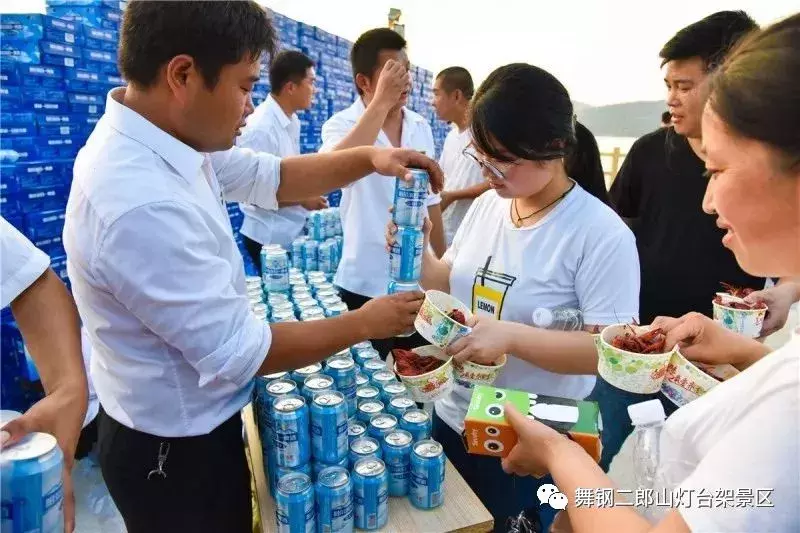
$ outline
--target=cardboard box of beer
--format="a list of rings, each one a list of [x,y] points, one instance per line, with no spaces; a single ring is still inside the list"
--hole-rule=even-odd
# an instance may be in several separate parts
[[[506,457],[518,440],[516,433],[505,418],[505,403],[510,402],[523,414],[541,422],[567,436],[582,446],[598,462],[601,451],[600,433],[602,428],[597,402],[575,400],[534,394],[522,391],[495,388],[490,386],[477,386],[474,390],[464,424],[464,437],[468,452],[474,454]]]

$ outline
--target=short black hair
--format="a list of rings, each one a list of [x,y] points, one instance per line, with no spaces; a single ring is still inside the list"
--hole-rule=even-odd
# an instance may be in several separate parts
[[[553,75],[538,67],[522,63],[515,63],[498,68],[490,74],[477,90],[471,106],[472,132],[475,145],[481,152],[499,161],[507,161],[519,158],[530,160],[545,160],[565,157],[577,144],[573,106],[567,90]]]
[[[671,60],[681,60],[700,56],[709,71],[717,67],[732,48],[741,38],[758,27],[755,21],[744,11],[721,11],[710,15],[680,30],[664,45],[659,54],[662,59],[661,67]]]
[[[269,77],[272,94],[278,94],[289,81],[298,83],[306,76],[308,69],[315,66],[314,61],[309,57],[301,52],[293,50],[283,50],[275,56],[270,66]]]
[[[405,49],[407,45],[406,40],[396,32],[388,28],[375,28],[364,33],[359,37],[353,45],[350,54],[352,70],[354,82],[358,74],[362,74],[366,76],[371,77],[378,65],[378,59],[379,53],[383,50],[388,50],[397,51]],[[356,83],[356,88],[359,94],[363,93]]]
[[[665,124],[667,124],[671,122],[671,113],[668,111],[664,111],[661,115],[661,122]]]
[[[466,99],[470,100],[474,93],[474,87],[472,78],[469,72],[466,68],[458,66],[454,66],[443,69],[438,75],[436,79],[440,79],[443,87],[449,94],[456,90],[460,90]]]
[[[118,60],[121,72],[128,82],[143,87],[152,87],[156,82],[161,68],[177,55],[186,54],[194,59],[208,88],[214,88],[219,78],[220,72],[225,65],[235,64],[247,57],[256,59],[266,52],[270,57],[275,49],[275,30],[265,10],[254,1],[217,1],[209,2],[130,0],[123,16]]]

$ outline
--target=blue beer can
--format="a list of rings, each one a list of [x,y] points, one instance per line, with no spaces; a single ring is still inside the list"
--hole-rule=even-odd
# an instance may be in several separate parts
[[[330,464],[337,463],[348,456],[348,423],[347,406],[343,394],[337,391],[325,391],[314,396],[311,408],[311,420],[312,454],[315,460]],[[329,376],[324,376],[333,383],[333,379]]]
[[[353,470],[353,494],[355,527],[366,530],[375,530],[384,527],[388,521],[388,474],[385,464],[381,459],[369,458],[364,458],[355,463]]]
[[[289,270],[290,277],[295,276],[302,276],[302,271],[299,267],[292,266]]]
[[[283,310],[281,311],[274,311],[272,314],[271,321],[272,323],[291,322],[298,322],[297,318],[295,315],[294,311],[288,310]]]
[[[373,417],[383,412],[384,404],[379,400],[363,400],[365,401],[360,401],[358,405],[356,418],[368,424]]]
[[[374,359],[381,360],[379,352],[375,349],[370,346],[359,349],[353,354],[355,362],[362,368],[368,359]]]
[[[400,428],[410,432],[414,438],[414,442],[430,439],[432,430],[432,421],[430,415],[425,411],[421,409],[408,409],[403,415],[399,422]]]
[[[318,242],[314,240],[307,240],[303,246],[303,270],[307,272],[310,271],[318,271]]]
[[[337,220],[339,216],[338,210],[334,209],[327,209],[326,212],[325,221],[326,225],[325,232],[326,239],[328,239],[335,236],[337,231]]]
[[[421,275],[422,261],[422,255],[424,247],[424,237],[422,231],[418,229],[410,227],[399,227],[395,236],[396,242],[391,245],[389,250],[390,266],[390,270],[389,275],[392,280],[407,282],[413,282],[419,280]]]
[[[409,499],[413,506],[422,509],[431,509],[439,507],[443,503],[444,493],[445,466],[446,460],[442,445],[434,440],[428,439],[414,443],[410,459],[410,476]]]
[[[311,468],[313,473],[312,480],[316,481],[318,476],[320,472],[326,468],[335,467],[339,466],[344,468],[349,469],[349,452],[342,460],[336,463],[330,464],[314,460],[311,464]]]
[[[314,487],[310,478],[307,474],[300,472],[294,472],[283,477],[278,481],[275,502],[278,533],[316,533],[316,513]]]
[[[314,293],[314,297],[319,301],[327,298],[334,297],[341,299],[338,293],[335,288],[329,287],[321,283],[322,287],[318,285]]]
[[[356,387],[357,389],[363,386],[366,386],[370,384],[369,377],[366,375],[362,373],[360,369],[358,369],[356,375]]]
[[[402,419],[404,414],[411,409],[416,409],[416,404],[413,399],[407,396],[399,396],[391,399],[386,410],[390,414],[394,415],[398,420],[401,428],[402,426]]]
[[[313,364],[293,370],[291,373],[291,379],[296,383],[302,385],[304,384],[306,378],[312,375],[321,373],[323,369],[321,363],[313,363]]]
[[[355,357],[358,351],[366,349],[372,349],[373,347],[370,341],[362,341],[350,347],[350,351],[353,357]]]
[[[273,310],[277,306],[283,304],[287,304],[287,303],[291,305],[288,294],[282,293],[269,293],[267,296],[267,302]]]
[[[292,294],[291,299],[294,303],[298,299],[313,298],[310,288],[309,288],[304,281],[302,285],[298,284],[292,286],[291,292]]]
[[[304,248],[304,243],[308,240],[306,236],[302,236],[293,240],[291,246],[291,259],[292,267],[297,269],[302,270],[303,266]]]
[[[309,375],[306,379],[305,378],[302,390],[302,394],[306,401],[313,411],[313,401],[316,396],[321,393],[335,391],[335,386],[334,379],[326,374],[320,373]]]
[[[382,391],[385,385],[389,383],[396,382],[396,377],[393,371],[386,369],[376,370],[370,377],[370,381],[372,385],[379,389],[379,391]]]
[[[348,311],[347,305],[340,301],[340,302],[323,308],[324,309],[326,317],[333,317],[342,315]]]
[[[296,382],[284,377],[270,381],[266,386],[262,401],[258,403],[259,413],[256,418],[264,424],[259,427],[262,446],[270,449],[274,447],[274,423],[273,418],[274,402],[278,399],[293,394],[298,394],[299,392]]]
[[[357,387],[356,392],[357,401],[357,405],[359,405],[365,401],[376,400],[380,400],[380,391],[377,387],[368,384],[361,387]]]
[[[354,418],[350,418],[348,422],[348,437],[349,443],[351,443],[358,438],[367,436],[367,424],[362,421],[358,420]]]
[[[305,321],[320,320],[325,318],[324,311],[320,307],[314,306],[315,307],[310,307],[303,310],[300,315],[300,320]]]
[[[291,468],[287,467],[280,467],[274,464],[274,459],[273,460],[273,464],[270,465],[275,474],[269,477],[272,484],[270,488],[273,498],[277,491],[277,485],[281,478],[289,474],[296,473],[302,473],[309,476],[313,481],[313,472],[311,463],[307,463],[298,467]],[[272,457],[274,458],[274,453],[272,453]]]
[[[403,282],[393,280],[389,282],[387,289],[387,294],[394,294],[406,292],[421,291],[421,289],[417,281],[407,282]]]
[[[304,297],[295,300],[294,305],[294,309],[298,317],[302,317],[302,315],[306,310],[310,309],[319,308],[318,303],[313,298],[309,297]]]
[[[383,459],[389,471],[389,492],[390,496],[405,496],[409,493],[410,463],[410,459],[413,442],[413,438],[411,434],[404,430],[395,430],[385,435],[383,442]]]
[[[270,293],[288,293],[289,289],[289,276],[288,272],[289,264],[288,256],[286,251],[282,249],[270,249],[266,250],[262,249],[262,264],[264,288]]]
[[[324,294],[333,294],[338,295],[338,292],[333,284],[328,281],[326,277],[325,279],[316,277],[308,283],[311,285],[312,291],[315,297],[321,292]]]
[[[279,372],[261,376],[257,376],[254,378],[253,401],[256,412],[256,416],[258,416],[258,410],[260,406],[265,404],[267,392],[266,388],[268,384],[276,380],[288,378],[289,376],[287,372]]]
[[[330,273],[334,272],[334,257],[331,242],[326,241],[319,244],[318,249],[318,266],[319,270],[326,273]]]
[[[309,409],[303,397],[295,394],[291,394],[274,400],[273,409],[273,430],[277,465],[285,467],[297,467],[309,462],[311,457],[311,442],[309,427]]]
[[[317,300],[326,312],[329,307],[343,303],[340,297],[336,295],[326,295],[317,299]]]
[[[382,458],[382,450],[380,442],[373,438],[368,436],[365,436],[354,439],[349,446],[349,457],[350,465],[353,466],[361,459],[370,457],[380,459]]]
[[[314,211],[309,214],[308,222],[309,238],[315,241],[321,241],[325,239],[325,222],[323,213],[319,211]]]
[[[395,381],[391,381],[384,384],[382,388],[382,400],[387,407],[387,412],[390,405],[391,405],[391,400],[397,397],[409,395],[409,391],[405,384]]]
[[[337,356],[328,360],[326,365],[325,372],[333,378],[335,383],[336,389],[344,395],[347,404],[348,416],[355,416],[357,408],[356,383],[356,374],[357,372],[355,362],[348,356]]]
[[[24,532],[62,533],[64,528],[63,517],[63,488],[62,484],[63,456],[54,436],[44,433],[31,433],[15,445],[4,448],[0,454],[0,484],[2,488],[0,495],[2,507],[2,531],[11,533]]]
[[[298,289],[302,289],[304,288],[310,292],[310,288],[308,287],[307,282],[303,274],[294,274],[290,273],[289,278],[289,283],[293,292],[296,288]]]
[[[316,483],[317,525],[317,533],[352,533],[354,527],[353,504],[353,490],[352,483],[347,467],[331,466],[319,472]]]
[[[393,221],[398,226],[407,226],[421,228],[427,213],[427,202],[429,179],[427,172],[419,169],[411,169],[412,179],[408,181],[396,177],[394,200]]]
[[[383,437],[394,430],[398,429],[398,420],[394,416],[387,413],[380,413],[375,415],[369,420],[368,429],[368,435],[382,443]]]
[[[370,379],[375,372],[384,370],[388,370],[388,368],[385,361],[384,361],[379,358],[373,358],[365,361],[361,366],[362,372],[370,377]]]

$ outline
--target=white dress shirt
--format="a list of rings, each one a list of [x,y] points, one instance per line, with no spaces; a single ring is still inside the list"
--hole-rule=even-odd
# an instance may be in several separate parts
[[[37,248],[21,233],[3,218],[0,216],[0,272],[2,276],[0,280],[0,308],[7,306],[32,284],[46,271],[50,264],[50,259],[46,254]]]
[[[281,157],[299,155],[300,122],[295,113],[289,118],[271,94],[261,103],[247,120],[247,124],[237,142],[238,146],[251,149],[257,152],[265,152]],[[276,243],[288,248],[292,241],[300,235],[304,226],[308,211],[300,205],[284,207],[274,210],[268,210],[246,203],[241,203],[240,207],[245,217],[239,232],[258,243],[265,244]]]
[[[463,154],[464,149],[468,147],[472,141],[471,130],[468,128],[460,132],[457,125],[453,125],[445,140],[439,162],[445,177],[445,191],[457,191],[472,187],[484,182],[481,167],[474,161]],[[460,225],[474,200],[470,199],[462,199],[453,201],[442,214],[444,231],[447,245],[451,244]]]
[[[386,250],[384,233],[389,217],[388,209],[393,205],[395,185],[395,180],[379,174],[373,173],[343,188],[339,211],[342,222],[344,236],[342,256],[333,282],[339,287],[362,296],[375,297],[387,294],[389,257]],[[360,96],[350,107],[333,115],[322,127],[322,151],[330,151],[351,132],[366,109]],[[435,147],[431,127],[424,117],[404,107],[400,147],[424,151],[430,158],[435,156]],[[381,129],[374,146],[388,148],[393,146]],[[429,194],[428,205],[435,205],[441,202],[439,194]]]
[[[269,326],[251,314],[246,296],[242,257],[237,249],[223,199],[276,208],[281,161],[274,156],[237,148],[207,156],[194,150],[122,104],[125,88],[110,91],[105,112],[76,159],[63,236],[74,296],[92,344],[91,374],[100,402],[109,415],[125,426],[157,436],[172,437],[207,434],[242,408],[249,401],[254,375],[264,359],[272,341]]]

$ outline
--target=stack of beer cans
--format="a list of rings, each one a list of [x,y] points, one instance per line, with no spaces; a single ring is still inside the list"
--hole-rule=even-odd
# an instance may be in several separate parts
[[[338,208],[329,208],[309,213],[306,223],[306,234],[294,240],[291,248],[291,262],[293,267],[303,272],[320,271],[326,274],[330,281],[340,261],[343,240],[341,220]]]
[[[397,226],[396,239],[389,252],[389,266],[390,280],[387,292],[390,294],[418,290],[421,272],[424,237],[422,229],[427,212],[427,202],[429,183],[429,176],[424,170],[412,169],[412,178],[409,182],[399,178],[396,181],[393,211],[393,222]]]
[[[418,408],[406,390],[369,342],[364,342],[329,357],[324,363],[257,378],[254,396],[254,406],[271,493],[275,499],[277,531],[294,532],[318,531],[347,532],[354,529],[377,530],[387,525],[389,514],[388,497],[407,497],[416,508],[432,509],[442,505],[444,492],[445,458],[442,446],[431,438],[431,419],[428,413]]]

